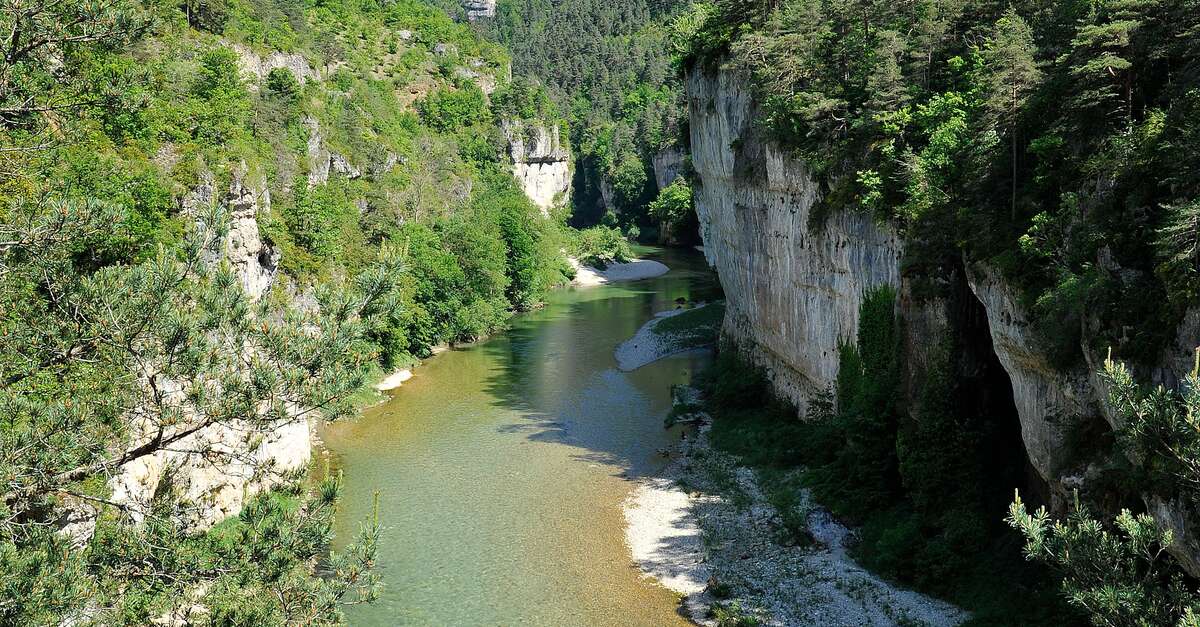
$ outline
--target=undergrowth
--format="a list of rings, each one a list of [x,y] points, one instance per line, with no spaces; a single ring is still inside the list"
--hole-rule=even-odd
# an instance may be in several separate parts
[[[697,377],[714,420],[710,436],[714,448],[734,455],[758,474],[763,491],[784,516],[785,526],[794,540],[802,544],[808,538],[806,488],[816,502],[858,529],[859,540],[851,552],[859,563],[886,578],[954,603],[974,614],[968,625],[1085,625],[1058,594],[1056,582],[1045,567],[1024,561],[1020,538],[1003,526],[1004,509],[991,496],[1001,490],[1012,492],[1007,464],[1019,464],[1020,451],[997,451],[989,449],[989,418],[951,412],[960,389],[937,371],[929,375],[917,422],[899,407],[900,383],[895,366],[899,345],[890,292],[878,292],[866,298],[857,345],[843,347],[836,390],[810,404],[807,418],[801,420],[794,405],[774,395],[765,372],[743,359],[733,347],[724,347],[709,368]],[[935,395],[946,403],[931,402]]]

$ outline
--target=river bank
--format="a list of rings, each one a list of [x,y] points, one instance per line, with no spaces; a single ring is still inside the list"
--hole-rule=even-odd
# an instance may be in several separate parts
[[[781,512],[767,498],[754,471],[739,464],[736,458],[713,448],[708,438],[712,418],[702,410],[698,390],[683,386],[676,388],[674,402],[681,421],[694,424],[689,434],[666,452],[672,460],[659,476],[643,479],[625,503],[627,542],[641,571],[683,596],[681,606],[691,620],[704,626],[749,617],[763,625],[884,626],[911,624],[947,627],[963,623],[970,615],[949,604],[893,585],[864,570],[846,553],[854,533],[813,502],[805,490],[791,511]],[[798,541],[783,519],[803,520],[809,541]]]
[[[357,418],[325,426],[322,434],[332,470],[344,476],[343,498],[336,521],[335,546],[352,538],[360,520],[372,514],[375,491],[380,492],[380,566],[385,586],[378,603],[346,608],[351,625],[544,624],[563,625],[686,626],[674,592],[640,575],[626,546],[622,504],[641,478],[657,475],[666,462],[657,452],[673,445],[680,435],[660,428],[671,407],[670,389],[707,365],[707,354],[679,354],[633,372],[620,371],[611,352],[657,311],[669,308],[679,299],[691,302],[720,300],[720,287],[698,254],[670,249],[653,253],[671,272],[635,282],[553,290],[543,308],[513,317],[507,329],[479,342],[455,347],[420,364],[411,378]]]

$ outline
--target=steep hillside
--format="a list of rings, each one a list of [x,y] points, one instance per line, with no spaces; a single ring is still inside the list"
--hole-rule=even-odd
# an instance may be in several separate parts
[[[403,365],[441,343],[473,339],[500,327],[511,313],[532,307],[570,272],[561,251],[570,245],[561,208],[570,157],[554,142],[561,124],[538,95],[510,85],[508,54],[424,3],[392,2],[154,4],[43,2],[4,5],[0,22],[13,36],[0,68],[0,369],[5,420],[0,451],[0,624],[337,624],[342,603],[373,598],[376,580],[371,572],[380,521],[366,520],[362,537],[339,554],[328,551],[339,478],[307,482],[312,421],[342,417],[354,409],[354,395],[378,369]]]
[[[593,224],[602,220],[634,231],[650,241],[658,238],[664,221],[669,229],[682,219],[657,215],[647,207],[680,174],[683,166],[685,115],[681,85],[672,68],[667,38],[669,18],[685,3],[634,1],[608,2],[581,0],[558,2],[513,0],[496,3],[493,18],[467,7],[480,29],[512,51],[515,74],[544,83],[571,126],[570,141],[576,155],[573,195],[575,224]],[[693,222],[674,230],[691,238]]]

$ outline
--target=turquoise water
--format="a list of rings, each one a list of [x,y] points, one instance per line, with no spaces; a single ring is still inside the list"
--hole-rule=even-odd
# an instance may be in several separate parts
[[[345,489],[338,521],[339,542],[350,537],[370,511],[373,493],[380,490],[383,530],[379,560],[386,587],[378,603],[347,608],[350,625],[680,625],[676,595],[640,575],[625,546],[622,503],[634,485],[630,478],[653,473],[665,462],[656,452],[680,436],[661,427],[670,405],[670,385],[686,381],[709,357],[696,353],[668,358],[628,374],[617,370],[612,350],[658,311],[672,307],[675,298],[712,299],[720,294],[715,280],[696,253],[664,250],[659,257],[673,269],[664,277],[616,286],[555,291],[544,309],[516,317],[510,330],[478,344],[449,351],[428,360],[389,400],[356,419],[327,427],[322,436],[336,466],[344,471]]]

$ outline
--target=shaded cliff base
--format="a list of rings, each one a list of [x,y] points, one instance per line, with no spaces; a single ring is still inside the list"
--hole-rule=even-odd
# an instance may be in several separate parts
[[[701,625],[731,624],[739,619],[753,619],[764,625],[816,625],[843,626],[915,624],[936,626],[961,624],[970,616],[952,605],[894,585],[866,571],[849,556],[847,546],[854,534],[813,502],[807,490],[800,489],[786,499],[770,492],[756,471],[739,464],[737,458],[713,448],[710,441],[711,417],[698,408],[699,392],[685,386],[676,389],[676,413],[698,425],[694,432],[668,453],[673,460],[659,477],[644,479],[626,502],[627,541],[641,570],[681,596],[682,613]]]

